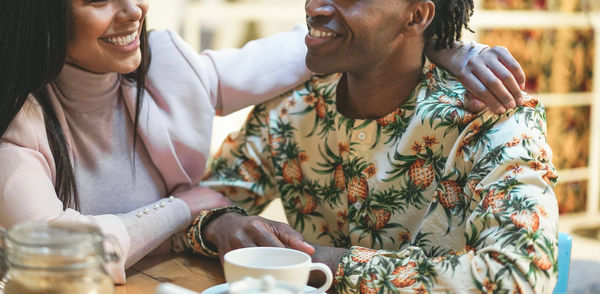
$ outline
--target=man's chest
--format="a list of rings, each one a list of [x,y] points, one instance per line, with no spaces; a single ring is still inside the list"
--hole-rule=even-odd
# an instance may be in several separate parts
[[[446,128],[424,121],[411,109],[399,108],[388,116],[375,120],[350,120],[326,108],[322,111],[325,115],[319,115],[319,107],[316,101],[313,112],[291,109],[282,113],[281,109],[271,112],[268,142],[277,185],[291,224],[305,235],[312,236],[315,242],[332,243],[337,246],[358,245],[376,248],[397,248],[417,242],[422,242],[421,228],[429,221],[447,223],[439,230],[444,231],[460,222],[472,204],[464,190],[468,185],[468,172],[471,168],[470,162],[463,159],[457,152],[462,141],[459,130],[450,124]]]

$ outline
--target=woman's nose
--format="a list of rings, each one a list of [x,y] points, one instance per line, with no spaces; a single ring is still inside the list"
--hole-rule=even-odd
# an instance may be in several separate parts
[[[312,18],[316,18],[320,16],[333,16],[335,8],[332,5],[331,0],[307,0],[306,2],[305,9],[307,17]]]
[[[134,0],[119,0],[120,6],[120,10],[118,14],[119,19],[126,21],[137,21],[141,19],[143,15],[143,11],[141,6],[141,2],[145,2],[146,1]]]

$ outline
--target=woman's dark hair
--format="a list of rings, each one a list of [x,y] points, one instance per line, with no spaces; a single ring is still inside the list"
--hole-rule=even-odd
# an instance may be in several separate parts
[[[471,15],[472,17],[474,7],[473,0],[431,0],[435,5],[435,16],[432,22],[425,32],[425,39],[435,42],[434,47],[436,49],[447,48],[453,48],[454,42],[461,39],[463,27],[471,31],[468,25]]]
[[[70,34],[71,5],[69,0],[1,0],[0,5],[0,63],[1,74],[0,79],[0,137],[4,134],[31,94],[42,107],[47,136],[54,159],[56,169],[55,190],[64,207],[79,207],[78,195],[67,140],[49,100],[46,85],[57,77],[65,62]],[[136,112],[134,127],[134,151],[143,92],[145,87],[145,81],[150,62],[150,55],[148,43],[148,35],[144,24],[140,38],[140,46],[143,60],[137,70],[124,76],[128,81],[137,83]]]

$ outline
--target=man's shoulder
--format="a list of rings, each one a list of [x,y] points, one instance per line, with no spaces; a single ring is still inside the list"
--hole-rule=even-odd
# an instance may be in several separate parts
[[[320,100],[334,102],[337,85],[342,75],[339,73],[335,73],[331,74],[313,74],[310,79],[294,88],[258,105],[264,107],[268,110],[279,108],[283,106],[290,108],[295,108],[305,106],[313,106]]]
[[[427,88],[427,92],[424,98],[426,99],[437,99],[444,104],[462,107],[464,104],[464,99],[467,92],[463,85],[460,81],[458,77],[442,67],[430,62],[427,62],[423,70],[423,76],[422,80]]]
[[[461,89],[462,85],[458,77],[448,70],[437,64],[427,60],[424,65],[423,72],[426,76],[426,78],[431,79],[436,79],[437,81],[449,86],[450,85],[454,86],[455,85],[460,87],[456,89]]]
[[[530,144],[535,141],[539,143],[547,141],[546,116],[544,107],[540,101],[536,98],[524,93],[524,104],[516,107],[503,114],[496,114],[488,111],[484,111],[473,115],[476,115],[469,124],[465,125],[462,131],[463,138],[470,138],[471,143],[462,147],[478,149],[478,145],[482,143],[491,149],[500,146],[505,146],[512,147],[526,141]],[[523,148],[529,148],[528,146],[522,145]]]
[[[464,105],[465,99],[468,93],[458,78],[447,70],[430,62],[426,62],[422,75],[422,83],[417,96],[416,108],[417,114],[422,121],[430,121],[433,125],[435,120],[440,124],[447,127],[455,127],[470,123],[478,114],[469,112]]]

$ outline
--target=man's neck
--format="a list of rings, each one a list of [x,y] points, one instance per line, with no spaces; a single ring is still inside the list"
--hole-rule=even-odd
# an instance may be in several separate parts
[[[418,84],[421,78],[423,63],[422,53],[411,57],[397,57],[391,62],[369,71],[358,73],[345,73],[340,81],[337,91],[337,105],[338,111],[346,117],[358,119],[372,119],[381,117],[391,112],[405,102]]]

